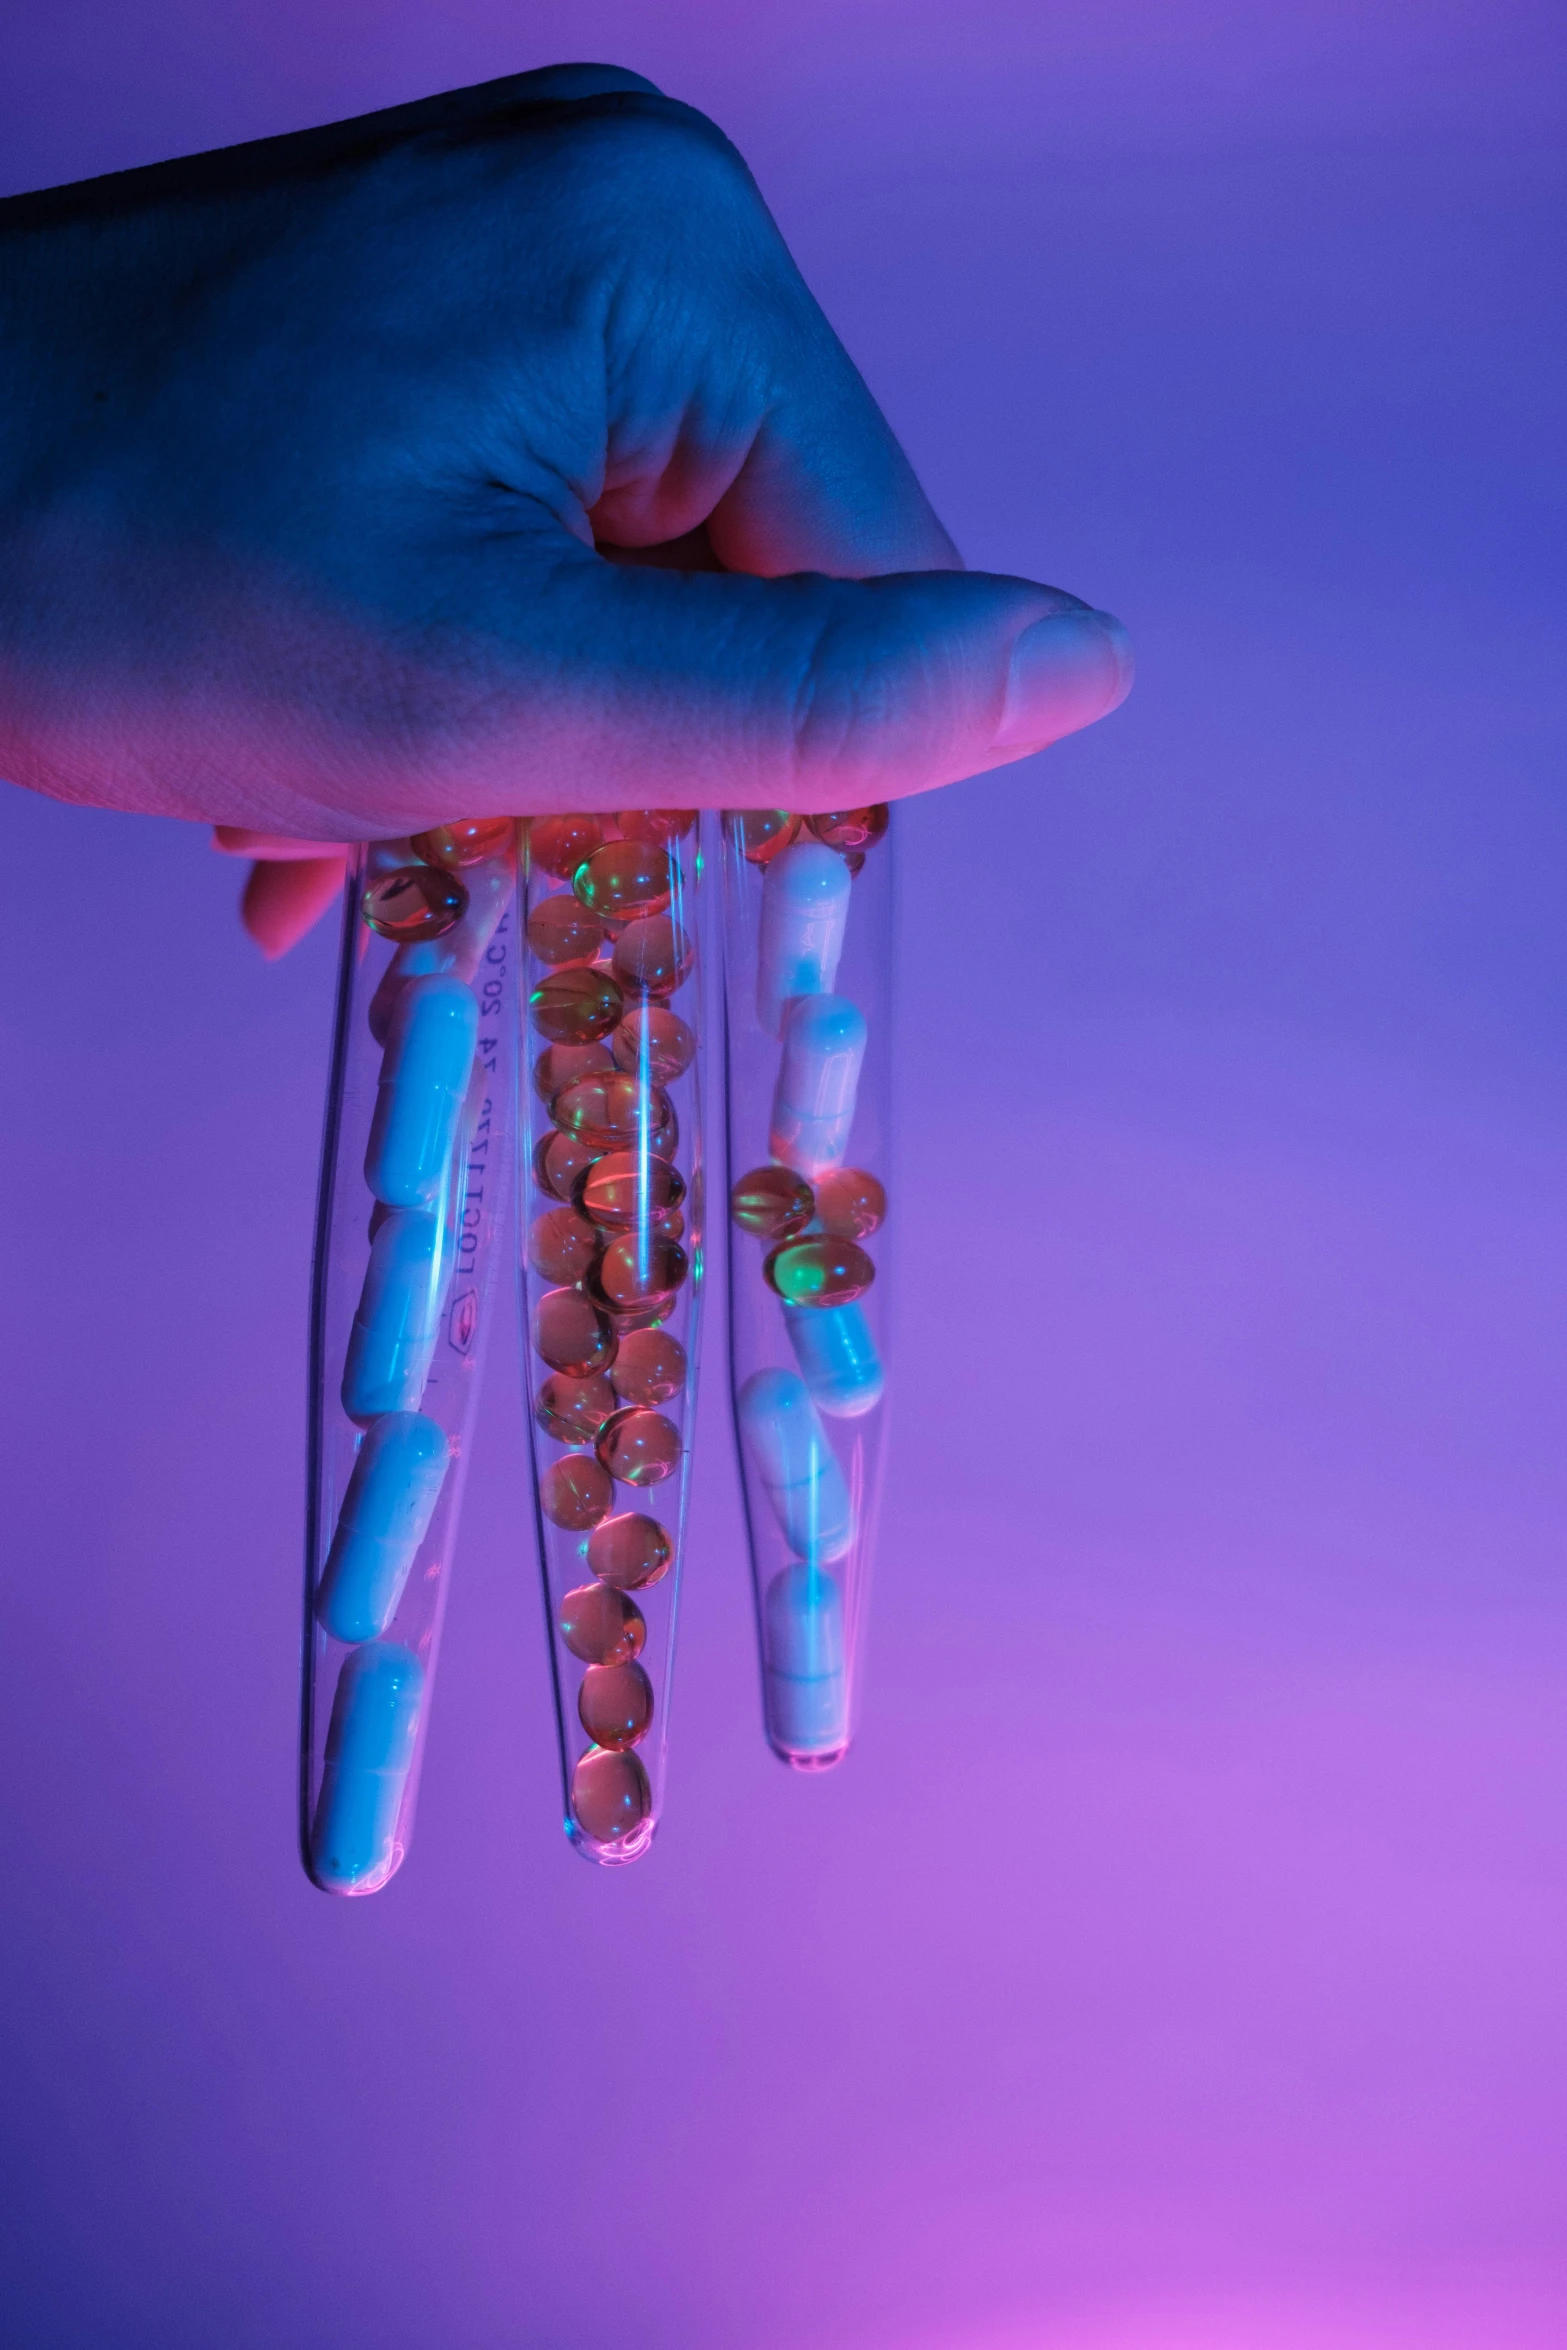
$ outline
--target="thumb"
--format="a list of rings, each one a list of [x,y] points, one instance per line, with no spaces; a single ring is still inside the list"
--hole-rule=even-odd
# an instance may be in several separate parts
[[[549,581],[513,612],[513,692],[492,696],[486,716],[509,739],[467,766],[463,802],[509,809],[635,805],[788,806],[806,811],[886,800],[948,783],[1024,756],[1107,715],[1129,692],[1133,658],[1121,623],[1062,592],[1019,579],[951,571],[904,573],[857,581],[806,573],[775,579],[611,564],[582,548],[551,563]],[[527,742],[526,782],[519,790],[517,740]]]

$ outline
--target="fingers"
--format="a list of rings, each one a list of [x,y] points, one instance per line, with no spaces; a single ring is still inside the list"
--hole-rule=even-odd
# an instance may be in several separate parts
[[[295,945],[339,899],[345,879],[346,853],[321,856],[318,845],[309,859],[264,860],[253,863],[241,901],[241,919],[246,930],[269,960],[277,959]]]
[[[212,846],[223,853],[263,859],[272,862],[296,862],[322,859],[328,851],[340,848],[343,844],[266,832],[244,827],[219,824],[214,827]]]

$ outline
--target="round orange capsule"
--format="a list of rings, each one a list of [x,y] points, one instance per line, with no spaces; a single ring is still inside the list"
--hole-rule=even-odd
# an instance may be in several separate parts
[[[567,1531],[580,1532],[593,1527],[606,1517],[612,1505],[613,1491],[609,1474],[591,1452],[569,1453],[548,1466],[540,1479],[540,1506],[548,1520]]]
[[[529,825],[528,842],[531,862],[558,879],[569,881],[582,863],[597,851],[605,837],[603,822],[597,817],[581,814],[534,817]]]
[[[566,893],[546,898],[535,905],[529,916],[526,933],[529,949],[538,960],[551,965],[591,961],[602,946],[605,934],[599,921],[582,906],[574,894]]]
[[[666,911],[672,890],[672,863],[666,850],[655,844],[624,840],[609,843],[594,852],[573,874],[573,888],[581,903],[594,915],[618,922],[627,922]]]
[[[638,1590],[659,1581],[667,1571],[674,1554],[670,1538],[657,1520],[641,1512],[628,1512],[602,1519],[589,1536],[586,1559],[591,1572],[605,1584],[622,1591]]]
[[[677,1469],[682,1451],[680,1431],[663,1414],[633,1405],[615,1413],[601,1430],[595,1444],[598,1460],[615,1480],[637,1486],[660,1482]]]
[[[746,860],[764,866],[795,839],[801,827],[802,817],[783,810],[750,810],[736,814],[729,819],[737,834]]]
[[[607,1036],[621,1020],[624,1004],[621,988],[612,976],[591,966],[575,964],[550,972],[530,990],[529,1005],[534,1027],[554,1044],[583,1045]]]
[[[654,914],[628,923],[615,942],[612,955],[612,972],[627,996],[667,997],[686,980],[694,964],[694,949],[688,937],[667,914]]]
[[[804,1230],[815,1214],[815,1202],[811,1185],[789,1168],[775,1164],[755,1168],[739,1179],[731,1189],[731,1216],[741,1228],[767,1239],[780,1239]]]
[[[646,1621],[632,1599],[599,1580],[569,1591],[560,1603],[557,1620],[564,1643],[572,1654],[588,1664],[610,1666],[628,1663],[642,1651],[646,1635]]]
[[[610,1846],[627,1843],[637,1836],[652,1812],[651,1788],[644,1768],[635,1752],[593,1747],[578,1761],[572,1774],[570,1800],[572,1814],[583,1835],[596,1844]]]
[[[689,1257],[676,1239],[658,1232],[628,1232],[607,1243],[597,1265],[597,1286],[609,1306],[618,1311],[641,1312],[656,1300],[670,1296],[685,1282],[689,1269]]]
[[[815,1184],[816,1214],[824,1233],[838,1237],[858,1240],[875,1231],[883,1222],[886,1210],[886,1193],[880,1181],[867,1171],[847,1166],[827,1171],[818,1177]]]
[[[615,1066],[608,1045],[595,1042],[584,1045],[551,1045],[535,1061],[533,1075],[534,1089],[540,1099],[550,1102],[569,1085],[583,1077],[608,1072]]]
[[[889,808],[885,803],[865,808],[815,814],[806,819],[809,829],[828,846],[846,853],[864,852],[882,839],[889,827]]]
[[[672,1106],[659,1086],[644,1087],[634,1076],[620,1071],[585,1076],[551,1098],[550,1114],[560,1130],[603,1152],[639,1146],[645,1129],[650,1150],[660,1157],[672,1155],[677,1130]]]
[[[616,1394],[628,1403],[650,1406],[665,1402],[682,1392],[687,1376],[687,1355],[679,1340],[663,1330],[645,1329],[626,1333],[621,1339],[610,1377]]]
[[[671,840],[686,837],[697,821],[697,810],[663,810],[619,811],[616,818],[622,835],[629,840],[665,845]]]
[[[557,1372],[544,1382],[537,1399],[536,1416],[541,1427],[558,1441],[570,1445],[593,1445],[607,1420],[619,1408],[615,1390],[604,1375],[578,1377]]]
[[[633,1152],[613,1152],[595,1160],[582,1176],[574,1195],[575,1203],[594,1224],[615,1233],[628,1232],[678,1210],[686,1194],[685,1179],[671,1162]]]
[[[770,1286],[787,1303],[799,1306],[831,1306],[849,1303],[864,1295],[876,1277],[873,1260],[854,1241],[828,1237],[809,1236],[785,1241],[764,1260],[763,1273]]]
[[[534,1271],[552,1284],[571,1285],[580,1282],[592,1268],[603,1241],[596,1226],[573,1206],[559,1206],[544,1211],[531,1223],[528,1239],[528,1260]]]
[[[641,1741],[650,1726],[653,1713],[653,1690],[647,1675],[639,1663],[629,1662],[611,1665],[589,1665],[578,1693],[578,1714],[585,1732],[599,1747],[610,1749],[629,1749]]]
[[[608,1369],[615,1357],[617,1342],[612,1322],[579,1289],[562,1287],[547,1292],[536,1304],[533,1326],[534,1345],[539,1355],[554,1370],[582,1378]]]
[[[616,1064],[627,1072],[651,1078],[656,1084],[667,1085],[684,1073],[694,1059],[697,1039],[691,1027],[677,1014],[661,1005],[628,1010],[609,1043]]]
[[[599,1154],[559,1131],[551,1131],[535,1145],[533,1164],[536,1182],[546,1194],[564,1203],[571,1202],[574,1183]],[[541,1055],[541,1064],[550,1057]]]
[[[362,906],[364,919],[372,930],[400,944],[442,936],[455,927],[468,906],[468,891],[462,882],[442,869],[421,865],[401,868],[378,877],[363,891]]]
[[[516,835],[516,821],[508,817],[487,817],[456,820],[413,836],[411,844],[417,853],[431,863],[450,869],[473,865],[510,852]]]

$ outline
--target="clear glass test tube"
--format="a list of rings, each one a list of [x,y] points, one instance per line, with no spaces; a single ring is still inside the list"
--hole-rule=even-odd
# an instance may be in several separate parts
[[[888,1287],[882,1268],[890,1129],[892,852],[886,806],[803,817],[780,809],[724,815],[725,1048],[727,1088],[730,1374],[753,1571],[766,1733],[775,1753],[797,1770],[827,1769],[842,1759],[852,1739],[886,1414]]]
[[[348,882],[315,1249],[311,1376],[311,1460],[302,1731],[301,1836],[305,1869],[323,1891],[353,1896],[377,1892],[400,1867],[410,1841],[446,1591],[455,1546],[468,1438],[497,1265],[496,1232],[509,1182],[515,1105],[516,825],[509,819],[473,819],[361,851]]]
[[[660,1815],[697,1372],[703,1229],[701,942],[702,826],[693,810],[532,817],[525,845],[519,1145],[523,1330],[538,1532],[560,1742],[566,1833],[586,1858],[616,1866],[646,1851]]]

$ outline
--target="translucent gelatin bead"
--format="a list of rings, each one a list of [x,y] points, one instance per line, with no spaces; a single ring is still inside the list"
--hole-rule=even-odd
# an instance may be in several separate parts
[[[875,1263],[854,1241],[824,1236],[809,1236],[784,1242],[764,1260],[764,1274],[770,1286],[789,1304],[799,1306],[836,1306],[856,1300],[866,1292],[875,1279]]]
[[[363,894],[362,905],[365,922],[377,933],[399,943],[436,938],[455,928],[468,906],[468,891],[462,882],[443,869],[422,865],[401,868],[372,880]]]
[[[574,1195],[575,1203],[594,1224],[614,1233],[626,1233],[679,1209],[686,1192],[685,1179],[670,1161],[627,1151],[607,1154],[593,1162],[580,1179]]]
[[[684,1346],[672,1334],[655,1328],[626,1333],[620,1342],[611,1376],[616,1394],[629,1404],[658,1405],[681,1393],[686,1382],[688,1367]]]
[[[539,1487],[541,1509],[551,1522],[568,1531],[584,1531],[595,1526],[608,1515],[613,1499],[610,1475],[592,1453],[571,1453],[564,1456],[545,1468]]]
[[[697,810],[657,809],[617,812],[616,821],[626,839],[663,846],[674,839],[685,837],[693,828],[697,819]]]
[[[640,1145],[645,1129],[648,1147],[658,1156],[672,1155],[677,1130],[672,1105],[659,1086],[644,1087],[635,1076],[617,1071],[603,1075],[591,1075],[572,1084],[550,1100],[551,1117],[560,1130],[603,1152]]]
[[[878,1178],[864,1170],[847,1166],[824,1171],[815,1181],[816,1215],[825,1234],[858,1240],[875,1231],[883,1222],[886,1210],[886,1193]]]
[[[532,862],[558,879],[569,882],[579,867],[598,850],[604,839],[604,826],[599,818],[589,815],[559,815],[533,818],[529,828],[529,849]]]
[[[582,1077],[610,1072],[615,1066],[609,1047],[602,1043],[595,1042],[583,1045],[561,1044],[548,1046],[534,1064],[533,1081],[536,1094],[547,1103]]]
[[[622,992],[614,977],[591,966],[573,964],[547,974],[530,992],[529,1007],[534,1027],[554,1044],[583,1045],[608,1036],[620,1021],[624,1008]]]
[[[641,1652],[646,1638],[646,1623],[638,1607],[628,1596],[599,1580],[567,1592],[560,1605],[557,1621],[566,1647],[577,1658],[592,1665],[613,1666],[627,1664]]]
[[[539,1300],[535,1311],[533,1333],[536,1350],[551,1369],[582,1378],[608,1369],[616,1355],[616,1339],[611,1322],[578,1288],[562,1288],[549,1291]]]
[[[537,903],[529,917],[526,932],[528,947],[538,960],[553,965],[575,962],[591,962],[603,943],[605,934],[601,923],[581,905],[574,894],[560,894]]]
[[[609,1845],[626,1842],[642,1827],[651,1812],[651,1791],[645,1770],[634,1752],[594,1747],[579,1760],[572,1775],[570,1798],[572,1813],[583,1834],[596,1844]]]
[[[548,1209],[535,1218],[529,1230],[528,1256],[531,1267],[549,1282],[570,1285],[580,1282],[591,1270],[603,1240],[596,1226],[570,1205]]]
[[[512,845],[516,828],[514,819],[505,816],[461,819],[412,836],[411,846],[429,863],[448,868],[471,866],[508,853]]]
[[[688,977],[694,962],[694,950],[688,937],[667,914],[656,914],[630,922],[615,942],[612,957],[613,974],[627,996],[667,997]]]
[[[645,1588],[660,1580],[667,1571],[673,1555],[672,1542],[662,1525],[653,1517],[636,1511],[604,1518],[589,1535],[586,1560],[592,1573],[605,1584],[621,1592]]]
[[[802,818],[783,810],[750,810],[739,814],[735,819],[747,861],[764,866],[792,842],[800,831]]]
[[[635,1746],[646,1734],[653,1716],[653,1689],[647,1675],[638,1663],[628,1662],[611,1665],[590,1665],[578,1693],[578,1714],[585,1732],[603,1749],[625,1749]]]
[[[767,1239],[779,1240],[805,1230],[817,1210],[811,1184],[789,1168],[776,1164],[755,1168],[735,1182],[731,1194],[731,1215],[740,1228]]]
[[[685,1282],[689,1269],[689,1258],[677,1241],[661,1233],[628,1232],[607,1244],[596,1268],[596,1286],[612,1309],[636,1311],[671,1295]]]
[[[660,1085],[669,1085],[689,1068],[695,1056],[696,1038],[690,1026],[677,1014],[662,1005],[628,1011],[610,1041],[613,1058],[622,1071],[646,1075]]]
[[[864,852],[882,839],[888,829],[889,811],[887,804],[878,804],[867,808],[815,814],[806,819],[809,829],[828,846],[843,852]]]
[[[667,851],[658,845],[623,839],[598,848],[573,875],[573,887],[581,903],[591,912],[610,921],[627,922],[666,911],[672,888],[671,862]]]
[[[537,1403],[537,1419],[546,1432],[567,1445],[593,1445],[610,1416],[620,1407],[617,1395],[608,1378],[600,1374],[582,1377],[557,1372],[542,1384]]]
[[[682,1449],[680,1430],[661,1413],[632,1405],[616,1413],[601,1429],[595,1445],[598,1460],[615,1480],[637,1486],[657,1483],[672,1474],[678,1466]]]
[[[559,1201],[570,1203],[577,1178],[602,1154],[568,1136],[557,1131],[544,1136],[535,1148],[533,1161],[535,1177],[541,1189]]]

